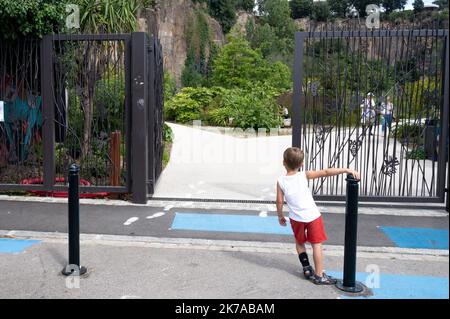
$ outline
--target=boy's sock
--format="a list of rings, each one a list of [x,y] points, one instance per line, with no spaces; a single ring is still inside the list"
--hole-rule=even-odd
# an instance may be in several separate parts
[[[303,267],[305,267],[310,266],[310,265],[307,253],[306,252],[302,252],[304,253],[299,254],[299,259]]]

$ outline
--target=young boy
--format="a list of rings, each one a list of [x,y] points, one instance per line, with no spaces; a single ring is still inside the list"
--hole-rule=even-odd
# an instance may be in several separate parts
[[[284,199],[285,197],[289,211],[289,218],[294,234],[296,241],[296,249],[303,268],[303,272],[306,278],[312,280],[315,284],[322,285],[336,284],[336,279],[327,276],[323,270],[322,255],[322,244],[327,238],[323,224],[322,217],[315,203],[308,185],[308,180],[318,178],[332,176],[347,173],[351,174],[357,179],[359,179],[359,173],[353,170],[346,168],[329,168],[318,171],[299,171],[303,166],[304,155],[303,151],[296,147],[291,147],[285,150],[283,164],[288,174],[279,177],[277,181],[277,210],[279,222],[281,226],[286,226],[286,220],[282,212]],[[307,256],[305,244],[307,242],[311,243],[313,250],[313,255],[315,271],[310,264]]]

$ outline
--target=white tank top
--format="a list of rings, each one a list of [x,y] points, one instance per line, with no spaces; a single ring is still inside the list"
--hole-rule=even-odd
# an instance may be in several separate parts
[[[305,172],[303,171],[289,176],[283,175],[278,178],[278,183],[282,191],[283,191],[286,202],[289,209],[289,218],[301,222],[310,222],[321,216],[320,212],[315,203],[309,188]]]

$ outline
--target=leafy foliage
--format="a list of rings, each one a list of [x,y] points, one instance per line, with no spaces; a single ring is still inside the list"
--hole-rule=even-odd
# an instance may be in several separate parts
[[[312,11],[313,0],[293,0],[289,2],[289,3],[291,11],[291,16],[293,19],[297,19],[307,17],[311,15]]]
[[[208,122],[214,125],[238,127],[244,129],[252,128],[256,130],[260,128],[265,128],[270,129],[281,125],[280,109],[274,99],[274,92],[269,87],[263,86],[256,86],[250,91],[239,89],[225,90],[218,103],[218,108],[211,110],[208,114]]]
[[[125,1],[121,0],[99,0],[95,1],[89,0],[71,0],[72,3],[77,4],[80,8],[80,22],[81,32],[88,33],[125,33],[137,30],[137,22],[136,13],[142,2],[138,0],[129,0]]]
[[[212,41],[208,22],[205,13],[201,10],[196,10],[194,14],[188,21],[185,32],[187,49],[187,56],[182,74],[182,80],[183,86],[188,86],[195,87],[202,86],[207,82],[206,79],[210,73],[210,62],[211,58],[214,58],[215,46]],[[209,56],[206,55],[209,51]]]
[[[423,11],[424,7],[424,3],[423,0],[414,0],[413,4],[414,12],[414,13],[418,13],[422,11]]]
[[[394,11],[395,10],[399,9],[403,9],[407,2],[407,0],[383,0],[382,3],[383,8],[385,9],[387,14]]]
[[[267,85],[259,85],[252,88],[251,90],[238,88],[226,89],[220,87],[204,88],[184,88],[167,103],[165,107],[167,119],[174,120],[181,123],[188,123],[194,120],[201,120],[212,125],[240,127],[244,129],[251,128],[271,128],[280,125],[280,113],[279,108],[274,98],[277,94],[277,90]]]
[[[331,0],[333,1],[328,1],[329,6],[331,11],[331,13],[334,17],[345,18],[350,9],[351,5],[351,0]]]
[[[234,0],[208,0],[209,12],[214,18],[218,20],[222,27],[224,33],[228,33],[234,24],[236,20],[236,8]]]
[[[317,2],[314,2],[312,8],[312,18],[316,21],[323,22],[328,21],[328,20],[331,16],[331,14],[330,7],[327,1],[321,1]]]
[[[236,0],[236,9],[241,9],[248,12],[252,12],[255,6],[255,0]]]
[[[214,62],[212,78],[213,82],[216,86],[222,86],[226,88],[250,88],[256,83],[266,83],[271,86],[281,90],[290,88],[291,84],[290,77],[291,77],[289,68],[281,62],[270,64],[263,58],[260,52],[251,48],[249,42],[240,37],[229,36],[229,43],[224,46]]]
[[[174,78],[168,71],[164,71],[164,101],[166,101],[173,97],[175,95],[176,91],[176,83]]]
[[[62,27],[64,12],[64,1],[44,0],[0,0],[0,38],[7,39],[14,39],[25,36],[34,37],[41,37],[46,34],[51,34]]]
[[[165,103],[165,115],[167,119],[176,121],[182,123],[187,123],[196,120],[200,120],[215,97],[222,92],[222,88],[209,88],[201,87],[195,88],[189,87],[185,87],[169,101]]]

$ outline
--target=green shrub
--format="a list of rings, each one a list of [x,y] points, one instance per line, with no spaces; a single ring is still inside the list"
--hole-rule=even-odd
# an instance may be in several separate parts
[[[176,93],[177,88],[176,87],[176,83],[174,78],[168,71],[164,71],[164,101],[166,101],[173,97]]]
[[[165,123],[164,122],[163,131],[163,141],[166,143],[172,143],[174,137],[172,129]]]
[[[268,129],[281,126],[281,120],[279,107],[274,99],[273,92],[264,87],[256,87],[251,91],[246,91],[239,89],[233,89],[225,91],[218,102],[218,108],[211,110],[208,114],[208,122],[214,125],[239,127],[243,129],[252,128],[256,130],[259,128],[266,128]]]
[[[417,144],[421,144],[423,127],[419,124],[400,124],[397,126],[393,125],[392,131],[391,134],[398,139],[402,143]]]
[[[99,129],[108,132],[112,132],[116,130],[121,130],[123,126],[123,119],[125,99],[125,81],[123,73],[121,74],[108,75],[108,78],[102,79],[96,82],[94,97],[94,116],[97,120],[99,125]]]
[[[0,0],[0,38],[9,39],[15,39],[19,37],[41,37],[47,34],[52,34],[63,26],[65,14],[65,1],[43,0]]]
[[[406,153],[406,159],[418,160],[422,160],[426,159],[426,153],[423,147],[421,146]]]
[[[187,87],[184,88],[170,100],[165,103],[165,111],[166,119],[182,123],[187,123],[194,120],[199,120],[203,119],[203,116],[215,97],[222,92],[223,88],[209,88],[201,87],[197,88]]]
[[[284,63],[280,62],[270,63],[264,59],[260,51],[252,49],[248,41],[238,36],[236,37],[230,35],[228,44],[223,47],[214,62],[212,76],[214,85],[230,89],[235,88],[246,88],[251,89],[256,85],[261,85],[264,83],[278,89],[282,92],[292,87],[290,70]]]

